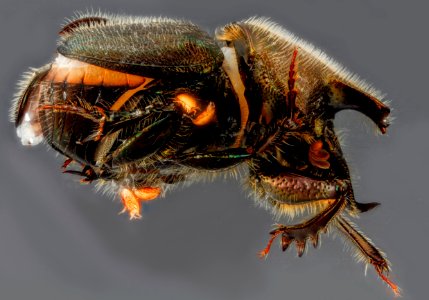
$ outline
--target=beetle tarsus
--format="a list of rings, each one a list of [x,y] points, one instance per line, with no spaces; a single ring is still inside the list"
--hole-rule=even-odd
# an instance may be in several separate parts
[[[79,181],[84,184],[88,184],[95,180],[99,178],[98,174],[94,170],[91,166],[87,165],[84,165],[81,171],[73,170],[68,170],[64,169],[63,172],[64,173],[68,174],[72,174],[84,177]],[[66,160],[62,166],[66,165],[66,168],[72,161]]]
[[[388,278],[387,274],[389,273],[390,269],[389,263],[385,257],[384,253],[377,248],[363,233],[359,232],[357,228],[349,221],[345,217],[339,216],[336,223],[337,228],[344,234],[347,240],[351,241],[367,264],[371,264],[375,269],[378,275],[392,290],[396,296],[400,296],[400,288]]]
[[[66,170],[69,165],[73,162],[73,159],[69,158],[65,160],[61,167],[62,170]]]
[[[269,254],[272,244],[277,237],[277,236],[281,234],[281,232],[279,231],[274,233],[270,233],[271,235],[271,237],[267,244],[267,246],[262,250],[261,250],[258,254],[260,258],[264,258]]]

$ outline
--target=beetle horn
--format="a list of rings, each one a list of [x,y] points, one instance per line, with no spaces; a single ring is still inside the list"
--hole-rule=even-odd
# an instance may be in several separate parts
[[[346,109],[354,109],[364,114],[372,120],[378,127],[383,134],[387,132],[387,127],[390,125],[388,117],[390,113],[389,107],[373,96],[359,89],[340,81],[334,80],[328,83],[330,94],[330,104],[336,112]]]

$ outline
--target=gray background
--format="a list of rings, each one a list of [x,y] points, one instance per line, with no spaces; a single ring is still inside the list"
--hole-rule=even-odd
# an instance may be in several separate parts
[[[231,180],[197,185],[176,192],[145,207],[144,221],[131,222],[123,215],[116,215],[121,208],[118,200],[94,193],[91,187],[79,185],[76,178],[60,174],[59,168],[62,160],[42,146],[31,149],[20,146],[7,114],[16,82],[27,68],[41,66],[52,58],[59,25],[75,11],[92,8],[114,13],[181,17],[192,20],[211,32],[218,26],[253,15],[268,16],[303,38],[310,41],[387,94],[392,103],[396,119],[387,136],[373,135],[373,127],[365,118],[354,112],[342,112],[337,119],[337,127],[348,129],[345,150],[354,175],[357,198],[362,201],[381,201],[383,206],[363,216],[357,223],[386,252],[393,265],[393,278],[403,289],[404,299],[427,299],[427,246],[429,200],[425,191],[428,186],[429,121],[428,76],[428,6],[422,1],[365,0],[357,1],[282,1],[266,0],[250,1],[216,0],[208,1],[141,0],[105,1],[36,1],[0,0],[0,96],[1,100],[0,187],[0,299],[391,299],[392,293],[377,279],[372,267],[365,278],[363,265],[354,262],[340,240],[324,237],[322,247],[317,250],[311,248],[303,258],[297,259],[294,250],[283,254],[276,245],[267,260],[259,260],[256,254],[266,243],[273,220],[269,213],[255,207],[242,191],[239,183]]]

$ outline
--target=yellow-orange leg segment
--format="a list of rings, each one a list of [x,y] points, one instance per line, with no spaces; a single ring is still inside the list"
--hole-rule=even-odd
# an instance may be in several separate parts
[[[136,189],[122,188],[120,192],[121,199],[124,207],[120,214],[123,213],[128,212],[130,220],[135,219],[141,219],[141,202],[155,200],[161,193],[161,189],[157,187],[144,187],[142,188]]]
[[[174,102],[180,106],[187,115],[189,115],[194,125],[199,126],[204,126],[215,121],[216,119],[216,111],[215,104],[211,101],[203,111],[201,105],[202,104],[198,103],[198,99],[193,96],[189,94],[180,94],[176,96]]]
[[[215,104],[212,102],[210,102],[207,106],[205,110],[195,117],[192,121],[196,126],[203,126],[213,122],[216,120],[216,113]]]

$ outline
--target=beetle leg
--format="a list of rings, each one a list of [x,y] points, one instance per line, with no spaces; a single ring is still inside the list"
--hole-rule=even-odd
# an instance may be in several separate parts
[[[94,141],[99,141],[103,133],[103,129],[106,121],[106,115],[103,109],[99,107],[95,106],[94,108],[96,109],[101,116],[101,117],[98,121],[98,129],[94,137],[92,137],[93,142]],[[91,137],[89,137],[85,140],[91,139]]]
[[[66,170],[69,165],[74,161],[72,158],[67,158],[64,162],[62,166],[61,167],[62,170]]]
[[[124,207],[120,214],[128,212],[130,220],[135,219],[141,219],[141,202],[150,201],[156,199],[161,193],[161,189],[158,187],[142,187],[140,188],[122,188],[120,192],[122,202]]]
[[[103,133],[103,129],[106,121],[106,114],[102,108],[95,106],[91,107],[91,109],[86,109],[82,107],[75,106],[66,104],[46,104],[38,107],[39,110],[46,110],[50,109],[57,113],[62,112],[70,114],[77,114],[98,124],[98,128],[96,132],[85,139],[84,142],[89,140],[98,141],[101,137]]]
[[[67,158],[69,159],[66,159],[61,167],[63,171],[63,173],[72,174],[84,177],[79,181],[82,183],[90,183],[94,180],[99,178],[99,174],[96,173],[92,167],[88,165],[80,164],[82,166],[82,170],[81,171],[73,170],[67,170],[67,168],[74,160],[71,158]]]
[[[295,241],[299,257],[303,255],[305,248],[306,240],[310,239],[315,247],[318,242],[318,235],[320,231],[326,231],[330,222],[345,209],[352,195],[352,190],[350,180],[319,180],[301,176],[284,173],[270,176],[266,175],[252,175],[251,180],[255,193],[258,198],[265,199],[272,203],[279,210],[292,216],[305,210],[318,211],[319,213],[311,219],[300,224],[289,226],[280,225],[270,233],[272,237],[267,246],[259,255],[264,256],[268,254],[272,242],[277,236],[282,235],[282,248],[284,252],[291,243]],[[319,210],[323,207],[322,211]]]
[[[329,223],[341,212],[345,205],[345,196],[343,195],[338,199],[326,199],[325,201],[333,203],[328,206],[329,207],[309,220],[299,224],[290,226],[278,225],[276,229],[270,232],[271,238],[268,243],[266,248],[259,253],[260,257],[264,257],[269,253],[271,245],[275,238],[281,235],[281,242],[282,250],[285,251],[293,241],[295,242],[299,258],[304,254],[307,239],[310,239],[314,247],[318,247],[319,233],[321,231],[326,231]]]
[[[84,175],[85,177],[79,182],[84,183],[90,183],[98,177],[96,172],[93,169],[93,168],[88,165],[86,165],[82,170],[83,177]]]
[[[182,165],[193,167],[200,169],[223,169],[235,164],[231,162],[235,161],[237,164],[242,162],[248,158],[252,155],[247,149],[243,148],[231,148],[231,149],[220,151],[210,151],[202,153],[196,153],[181,155],[174,158],[176,160]]]
[[[390,270],[390,265],[385,257],[384,253],[375,246],[371,241],[355,228],[355,225],[352,224],[346,219],[341,216],[338,216],[336,226],[345,236],[348,239],[354,244],[361,255],[365,262],[372,265],[375,269],[378,275],[392,290],[396,296],[400,296],[400,288],[387,277]]]
[[[166,113],[168,114],[160,114],[157,120],[153,120],[149,125],[143,128],[127,139],[106,157],[105,156],[105,161],[113,160],[120,161],[131,161],[141,159],[154,153],[169,140],[168,139],[176,130],[172,125],[175,120],[175,116],[172,114]]]
[[[91,166],[87,165],[84,165],[82,170],[81,171],[73,170],[64,170],[63,173],[72,174],[84,177],[79,181],[82,183],[90,183],[96,179],[100,178],[98,176],[98,175]],[[65,164],[70,160],[68,160],[63,164]]]

